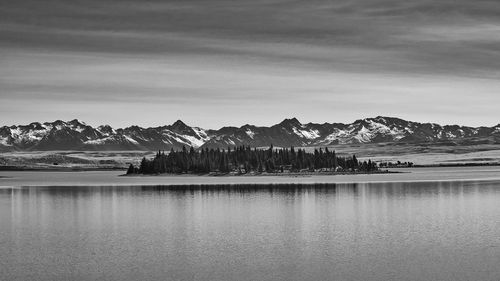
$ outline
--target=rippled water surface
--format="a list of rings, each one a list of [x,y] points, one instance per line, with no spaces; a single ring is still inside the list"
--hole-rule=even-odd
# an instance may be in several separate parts
[[[69,186],[6,188],[0,189],[0,279],[7,280],[380,280],[500,280],[500,181],[481,181],[292,185],[132,186]]]

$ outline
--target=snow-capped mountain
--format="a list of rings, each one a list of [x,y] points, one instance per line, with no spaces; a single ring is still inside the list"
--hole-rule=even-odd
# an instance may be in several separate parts
[[[280,123],[269,127],[260,127],[247,124],[241,127],[224,127],[218,130],[207,130],[197,127],[191,127],[179,120],[171,125],[146,128],[135,126],[117,129],[105,125],[95,128],[77,120],[40,123],[36,122],[26,125],[0,127],[0,151],[25,150],[140,150],[177,149],[187,146],[197,148],[224,148],[229,146],[248,145],[257,147],[266,146],[272,144],[276,146],[323,146],[341,144],[370,143],[403,143],[468,142],[473,143],[478,141],[500,143],[500,124],[493,127],[470,127],[454,125],[443,126],[432,123],[418,123],[391,117],[380,117],[361,119],[350,124],[334,123],[325,123],[321,124],[311,123],[303,124],[295,118],[284,120]]]
[[[115,129],[108,125],[101,126],[94,128],[76,120],[65,122],[60,120],[50,123],[32,123],[28,125],[13,126],[9,126],[0,127],[0,150],[6,151],[13,150],[151,150],[172,148],[177,149],[183,146],[201,147],[209,138],[205,130],[195,127],[189,127],[180,120],[171,125],[152,128],[142,128],[137,126],[133,126],[122,129]]]

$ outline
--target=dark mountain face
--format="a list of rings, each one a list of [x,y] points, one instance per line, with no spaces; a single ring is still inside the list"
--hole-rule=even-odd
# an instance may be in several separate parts
[[[190,127],[180,120],[177,120],[176,122],[169,126],[166,126],[166,128],[170,130],[179,134],[193,134],[194,132],[194,130]]]
[[[265,147],[271,144],[278,146],[321,146],[356,143],[423,143],[459,142],[464,143],[500,143],[500,124],[493,127],[480,127],[476,128],[454,125],[443,126],[432,123],[420,123],[403,120],[398,118],[378,116],[374,118],[360,119],[350,124],[334,123],[325,123],[321,124],[311,123],[303,124],[295,118],[284,120],[280,123],[269,127],[260,127],[247,124],[241,127],[224,127],[218,130],[206,130],[201,128],[188,126],[180,120],[171,125],[147,128],[133,126],[121,129],[113,129],[110,125],[105,125],[95,128],[77,120],[40,123],[36,122],[26,125],[0,127],[0,151],[33,150],[160,150],[179,149],[184,146],[198,148],[224,148],[242,145],[249,145],[253,147]]]

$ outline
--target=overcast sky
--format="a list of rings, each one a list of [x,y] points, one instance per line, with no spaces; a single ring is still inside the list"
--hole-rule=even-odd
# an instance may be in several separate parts
[[[1,1],[0,11],[0,126],[38,121],[69,120],[77,118],[92,125],[107,124],[119,127],[131,125],[152,126],[170,124],[180,118],[188,124],[209,128],[242,124],[271,125],[291,116],[303,122],[351,122],[357,119],[382,115],[399,117],[415,121],[431,121],[443,124],[480,125],[494,126],[500,122],[500,2],[496,0],[274,0],[144,0],[138,1],[96,0],[69,1],[55,0]]]

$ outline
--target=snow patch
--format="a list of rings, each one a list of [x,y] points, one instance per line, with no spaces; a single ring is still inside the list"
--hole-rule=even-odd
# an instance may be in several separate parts
[[[125,139],[130,142],[136,144],[138,144],[138,142],[130,137],[125,135],[124,134]]]
[[[380,134],[389,135],[395,140],[397,140],[402,139],[405,135],[405,131],[410,131],[412,130],[407,127],[406,126],[405,130],[401,130],[395,127],[391,128],[383,124],[378,123],[371,121],[370,126],[372,130],[372,135],[374,135],[378,133]]]
[[[369,142],[373,136],[373,133],[364,126],[362,126],[362,127],[354,137],[354,139],[358,140],[358,141],[363,143],[365,142]]]
[[[247,129],[246,134],[252,139],[254,139],[255,133],[249,129]]]
[[[209,139],[208,135],[205,130],[198,127],[192,127],[192,130],[198,135],[200,139],[204,139],[207,140]]]
[[[20,129],[16,127],[17,128],[10,128],[11,137],[13,138],[17,138],[21,135],[21,131]]]
[[[410,127],[405,127],[405,131],[406,131],[411,134],[415,133],[414,132],[413,129],[409,128]]]
[[[96,129],[100,134],[101,134],[105,136],[108,136],[116,134],[116,133],[115,129],[111,128],[111,133],[105,132],[105,127],[103,126],[101,126]]]
[[[330,143],[337,140],[340,142],[338,143],[346,143],[350,137],[349,133],[347,131],[339,129],[335,129],[334,132],[326,136],[323,140],[323,142],[328,143]]]
[[[446,132],[446,137],[450,139],[458,137],[456,135],[450,132]]]
[[[0,138],[0,144],[4,146],[11,146],[13,145],[9,144],[6,138]]]
[[[79,133],[83,132],[85,128],[80,126],[75,126],[77,127],[73,127],[72,129],[77,132]]]
[[[185,135],[179,135],[183,138],[188,141],[187,144],[196,148],[200,147],[205,143],[204,141],[193,136]],[[185,141],[182,142],[186,143]]]
[[[28,142],[39,141],[48,133],[48,129],[36,130],[30,130],[24,131],[17,127],[15,128],[10,128],[11,136],[12,139],[14,139],[14,142]]]
[[[203,135],[205,133],[201,130],[195,130],[196,135],[197,133],[198,138],[194,136],[186,135],[180,135],[176,133],[169,130],[164,130],[162,134],[162,135],[166,137],[168,139],[162,139],[162,142],[168,144],[173,144],[172,139],[179,143],[180,143],[197,148],[204,144],[205,140],[200,137],[199,134]]]
[[[193,131],[197,134],[199,140],[200,139],[202,142],[204,142],[199,145],[200,146],[202,145],[211,139],[208,135],[206,131],[205,130],[198,127],[192,127]]]
[[[300,130],[295,127],[292,128],[292,129],[294,133],[300,137],[303,137],[311,140],[320,137],[319,132],[320,131],[314,130]]]
[[[110,138],[108,136],[107,138],[92,140],[85,141],[84,144],[86,144],[97,145],[106,143]]]

